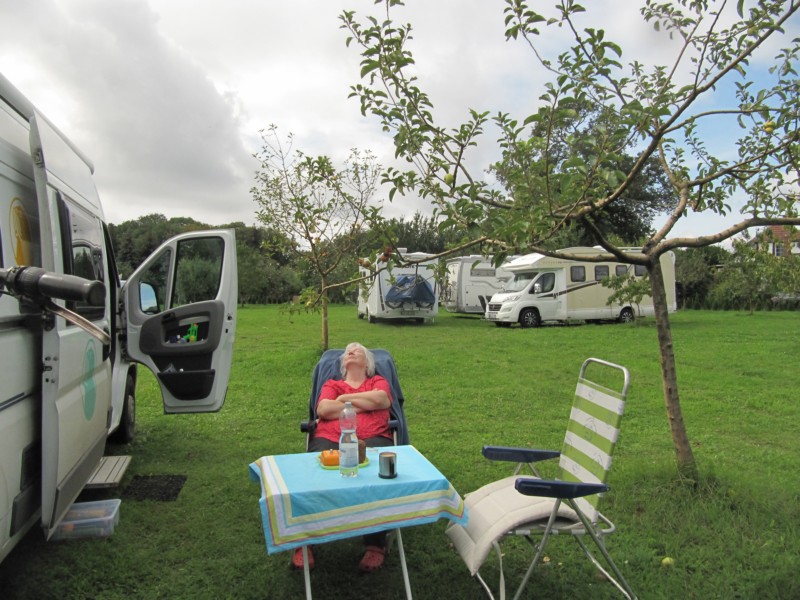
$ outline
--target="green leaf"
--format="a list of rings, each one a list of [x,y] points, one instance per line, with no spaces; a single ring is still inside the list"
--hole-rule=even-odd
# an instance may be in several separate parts
[[[362,61],[362,66],[360,74],[361,78],[364,78],[366,75],[380,67],[380,63],[377,61],[368,60],[370,61]]]

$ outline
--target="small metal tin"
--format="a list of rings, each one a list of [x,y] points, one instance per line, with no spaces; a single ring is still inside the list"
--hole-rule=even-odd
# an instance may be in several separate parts
[[[395,478],[397,475],[396,462],[396,453],[392,452],[381,452],[379,455],[379,477],[384,478]]]

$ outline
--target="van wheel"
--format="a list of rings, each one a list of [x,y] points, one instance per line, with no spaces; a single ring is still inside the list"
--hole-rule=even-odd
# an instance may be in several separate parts
[[[135,379],[133,375],[129,373],[126,380],[125,394],[123,404],[123,408],[119,426],[110,437],[111,441],[115,443],[126,444],[133,441],[135,433]]]
[[[624,323],[629,323],[634,321],[634,313],[630,307],[625,307],[620,313],[619,322]]]
[[[539,327],[541,324],[541,319],[540,315],[536,309],[530,308],[522,311],[519,318],[520,325],[524,328]]]
[[[369,323],[375,323],[376,319],[375,317],[367,312],[367,319]]]

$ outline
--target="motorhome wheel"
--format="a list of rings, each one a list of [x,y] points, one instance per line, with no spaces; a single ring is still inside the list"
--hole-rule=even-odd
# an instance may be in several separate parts
[[[630,307],[626,307],[620,312],[619,321],[622,323],[629,323],[634,321],[634,313]]]
[[[541,318],[539,313],[536,309],[532,308],[528,308],[523,310],[520,314],[519,323],[524,328],[539,327],[541,324]]]

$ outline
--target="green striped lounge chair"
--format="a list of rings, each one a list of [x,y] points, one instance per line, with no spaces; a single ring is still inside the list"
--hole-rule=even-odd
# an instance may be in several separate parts
[[[624,367],[595,358],[588,358],[581,367],[567,430],[561,451],[489,446],[482,448],[487,459],[515,462],[516,468],[513,475],[487,485],[464,497],[469,517],[467,526],[451,524],[445,532],[473,575],[491,599],[495,598],[490,587],[479,572],[493,547],[496,551],[499,571],[499,599],[505,599],[505,581],[500,543],[508,535],[522,535],[530,544],[534,557],[513,598],[520,597],[537,565],[542,561],[547,543],[555,534],[572,536],[596,568],[627,598],[634,599],[635,595],[605,547],[604,537],[614,531],[614,524],[598,511],[598,500],[609,489],[606,484],[629,385],[629,373]],[[553,480],[541,479],[536,462],[559,458],[558,475]],[[521,476],[520,471],[529,467],[534,476]],[[597,557],[590,546],[592,542],[601,556]]]

